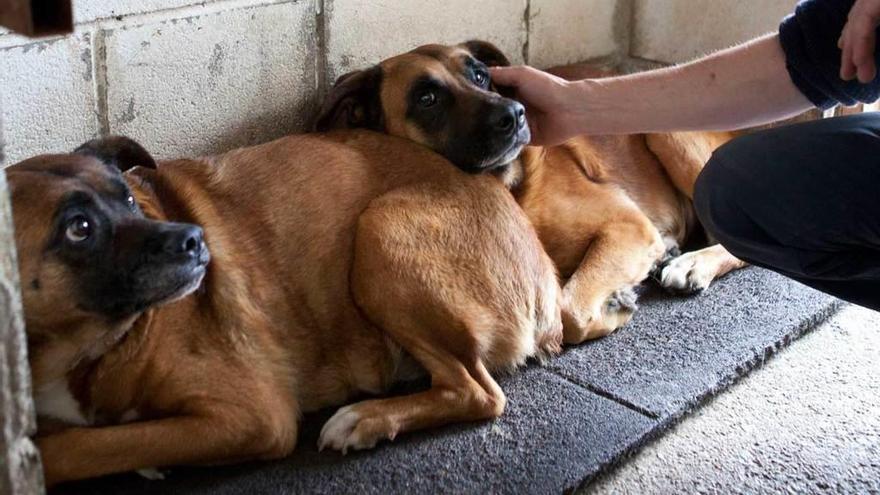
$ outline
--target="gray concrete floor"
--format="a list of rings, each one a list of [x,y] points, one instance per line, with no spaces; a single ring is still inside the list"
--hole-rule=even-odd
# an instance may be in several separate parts
[[[857,493],[880,492],[880,322],[880,314],[849,305],[828,322],[790,347],[690,416],[633,457],[586,488],[582,493],[647,494],[740,492],[751,493]]]

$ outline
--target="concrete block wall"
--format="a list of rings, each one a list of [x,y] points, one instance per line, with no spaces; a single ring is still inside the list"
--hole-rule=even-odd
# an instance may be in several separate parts
[[[632,8],[632,35],[630,47],[630,57],[654,62],[669,63],[684,62],[718,49],[726,48],[763,34],[777,30],[782,18],[793,11],[799,0],[634,0]]]
[[[492,40],[515,61],[544,66],[583,60],[614,58],[627,41],[628,0],[145,0],[137,2],[106,0],[75,0],[75,34],[35,41],[0,30],[0,106],[5,124],[7,164],[38,153],[67,151],[93,137],[114,133],[132,136],[161,158],[212,153],[306,129],[320,94],[341,74],[427,42],[457,43],[474,37]]]
[[[76,32],[70,36],[34,41],[0,30],[0,103],[5,124],[7,164],[37,153],[68,150],[90,138],[111,133],[131,135],[161,158],[212,153],[306,129],[318,98],[336,77],[390,55],[430,42],[454,43],[477,37],[493,41],[516,62],[543,67],[588,60],[639,68],[680,62],[775,29],[781,17],[792,10],[797,0],[163,0],[75,0]]]
[[[0,29],[0,102],[5,123],[7,164],[36,153],[67,150],[95,136],[121,132],[140,140],[159,157],[208,154],[306,129],[318,97],[337,76],[390,55],[429,42],[455,43],[470,38],[490,39],[516,61],[543,67],[587,60],[638,68],[680,62],[774,29],[783,15],[793,10],[795,0],[145,0],[75,0],[75,34],[35,42]]]

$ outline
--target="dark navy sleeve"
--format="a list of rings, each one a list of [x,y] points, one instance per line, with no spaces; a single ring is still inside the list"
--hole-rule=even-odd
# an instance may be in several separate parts
[[[839,79],[841,52],[837,44],[855,0],[803,0],[797,5],[795,13],[785,18],[780,25],[780,41],[786,57],[787,68],[793,82],[813,104],[822,109],[828,109],[838,104],[853,105],[859,102],[866,103],[876,101],[880,95],[880,78],[866,84],[861,84],[857,80],[845,81]],[[880,68],[880,50],[876,50],[875,57]]]

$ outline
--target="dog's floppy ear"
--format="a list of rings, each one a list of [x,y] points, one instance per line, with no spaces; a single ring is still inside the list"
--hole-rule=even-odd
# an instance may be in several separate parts
[[[511,66],[510,61],[503,52],[490,42],[479,40],[471,40],[462,44],[474,57],[489,67],[502,66]]]
[[[76,153],[95,157],[107,165],[119,169],[122,173],[137,166],[155,169],[156,163],[152,156],[139,144],[130,138],[119,136],[110,136],[94,139],[78,147],[73,153]]]
[[[380,93],[382,70],[378,65],[369,69],[351,72],[338,78],[336,82],[325,99],[315,123],[315,131],[322,132],[338,128],[366,128],[379,131],[383,130],[384,124]]]

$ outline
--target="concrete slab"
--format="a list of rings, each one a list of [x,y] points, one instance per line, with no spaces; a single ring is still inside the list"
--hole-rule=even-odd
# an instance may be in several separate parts
[[[86,32],[63,38],[46,41],[28,41],[25,45],[0,48],[0,107],[3,113],[6,161],[7,166],[37,153],[67,152],[97,135],[99,128],[95,95],[93,90],[92,33]]]
[[[115,18],[135,14],[165,10],[196,4],[206,5],[214,0],[142,0],[135,2],[121,2],[114,0],[86,0],[73,3],[74,21],[79,24],[105,18]]]
[[[570,350],[549,365],[549,369],[596,392],[616,398],[656,417],[669,418],[680,415],[722,389],[760,363],[769,355],[831,314],[837,305],[834,299],[766,270],[750,268],[732,274],[714,285],[704,294],[688,298],[674,297],[653,290],[642,297],[640,311],[628,326],[609,337]]]
[[[618,0],[531,0],[529,11],[529,26],[528,63],[537,67],[550,67],[613,55],[619,49],[616,30],[619,23],[626,23],[628,19],[617,19],[628,11],[620,6],[624,3]]]
[[[249,7],[105,32],[107,113],[109,132],[133,137],[161,159],[214,153],[245,145],[262,142],[305,129],[312,114],[316,95],[316,57],[315,18],[313,1],[302,0],[292,3]]]
[[[731,0],[634,0],[632,41],[630,55],[637,57],[665,63],[679,63],[716,50],[725,48],[777,29],[782,17],[792,12],[799,0],[769,0],[753,1]]]
[[[612,461],[656,426],[655,422],[623,406],[595,395],[543,369],[532,367],[524,372],[502,379],[501,384],[508,397],[508,409],[498,421],[449,426],[432,432],[405,435],[372,451],[343,455],[333,452],[318,453],[315,446],[320,427],[329,416],[329,412],[309,420],[293,458],[278,462],[209,469],[176,469],[163,481],[149,481],[131,474],[63,487],[56,493],[98,494],[107,495],[116,493],[129,495],[169,493],[208,494],[307,493],[558,493],[577,486],[585,473],[595,472]]]
[[[616,470],[601,478],[584,492],[598,494],[742,493],[879,493],[880,488],[880,383],[877,379],[877,363],[880,358],[880,313],[850,306],[815,332],[796,343],[714,400]]]
[[[348,0],[325,0],[328,21],[327,40],[328,81],[332,83],[339,76],[349,71],[366,67],[388,57],[427,43],[455,44],[472,39],[491,40],[515,62],[523,62],[522,49],[526,39],[525,20],[526,0],[424,0],[417,2],[409,0],[374,0],[370,2],[355,2]]]

